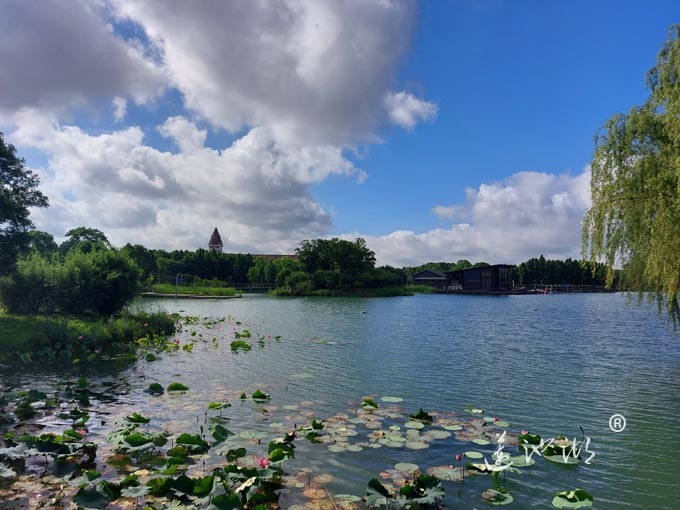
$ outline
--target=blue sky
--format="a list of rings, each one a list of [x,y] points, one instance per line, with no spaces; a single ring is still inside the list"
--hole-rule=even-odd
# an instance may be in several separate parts
[[[352,2],[287,0],[241,3],[136,2],[125,0],[27,3],[11,0],[0,24],[0,128],[40,176],[52,207],[32,214],[36,226],[60,238],[66,230],[83,224],[102,229],[116,245],[139,243],[152,247],[192,249],[202,246],[217,225],[229,250],[255,253],[292,251],[303,238],[364,235],[381,263],[400,265],[465,258],[493,262],[519,262],[531,256],[578,257],[581,220],[589,204],[588,175],[594,135],[608,118],[646,100],[645,78],[680,11],[677,1],[379,1]]]
[[[430,210],[432,200],[441,204],[465,201],[465,188],[504,178],[513,173],[525,170],[558,173],[580,173],[593,155],[593,137],[608,118],[646,100],[645,76],[668,34],[669,25],[680,21],[680,4],[675,1],[634,2],[628,1],[440,2],[422,2],[413,46],[398,78],[439,103],[436,121],[410,132],[396,128],[385,131],[386,144],[372,147],[358,164],[369,172],[369,177],[360,188],[348,182],[327,181],[318,187],[317,196],[325,203],[332,203],[342,214],[335,219],[340,231],[353,230],[360,221],[362,231],[377,235],[402,227],[422,232],[440,223]],[[372,201],[369,218],[353,205]]]

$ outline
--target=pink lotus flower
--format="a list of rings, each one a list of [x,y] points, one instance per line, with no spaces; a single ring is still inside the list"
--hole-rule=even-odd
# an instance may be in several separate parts
[[[257,457],[256,461],[260,468],[267,468],[271,463],[268,458],[262,457]]]
[[[498,417],[495,417],[493,418],[494,422],[499,421]]]
[[[82,429],[77,429],[76,432],[80,435],[84,437],[85,436],[89,433],[88,432],[86,429],[84,429],[80,428]]]
[[[456,454],[455,458],[457,462],[460,462],[462,458],[460,454]]]
[[[148,327],[150,325],[148,323],[144,323],[144,327]]]
[[[100,352],[100,349],[94,349],[94,353],[97,354],[101,353]]]
[[[83,340],[84,337],[81,335],[80,335],[76,338],[79,340]]]
[[[521,434],[524,435],[528,433],[527,430],[523,429],[522,428]]]

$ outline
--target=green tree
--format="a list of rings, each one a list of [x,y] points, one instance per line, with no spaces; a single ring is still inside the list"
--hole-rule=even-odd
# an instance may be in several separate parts
[[[368,248],[364,239],[358,237],[354,242],[334,238],[332,239],[319,239],[302,241],[301,245],[296,251],[300,263],[304,271],[309,274],[313,274],[318,271],[338,271],[338,285],[347,287],[357,283],[359,275],[375,268],[375,253]]]
[[[11,271],[19,253],[26,248],[28,241],[26,233],[33,225],[29,218],[29,207],[48,207],[48,199],[38,190],[39,178],[35,173],[26,167],[24,159],[18,157],[14,146],[6,143],[0,131],[0,274],[6,274]]]
[[[27,247],[29,251],[36,251],[43,257],[48,258],[58,251],[58,245],[51,234],[43,231],[35,230],[31,230],[26,233],[27,243]]]
[[[69,230],[66,234],[67,239],[60,245],[60,250],[63,255],[77,248],[80,252],[88,253],[96,248],[111,248],[111,244],[103,232],[97,229],[82,226]]]
[[[680,317],[679,297],[680,281],[680,56],[680,25],[672,27],[667,41],[659,53],[656,66],[647,74],[647,82],[651,94],[643,105],[634,107],[626,114],[617,114],[607,121],[595,140],[595,150],[591,166],[591,186],[592,206],[586,215],[583,226],[583,253],[592,262],[605,261],[608,266],[607,283],[613,284],[615,266],[620,264],[625,283],[641,293],[648,290],[675,319]]]

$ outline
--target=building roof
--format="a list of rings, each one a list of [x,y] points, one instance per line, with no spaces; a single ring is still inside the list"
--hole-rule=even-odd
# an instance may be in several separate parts
[[[485,269],[508,268],[515,267],[510,264],[493,264],[495,265],[482,266],[465,269],[450,271],[445,272],[449,275],[458,274],[475,270]]]
[[[209,243],[209,247],[222,247],[223,245],[220,235],[217,228],[215,228],[211,236]]]
[[[433,279],[440,278],[444,279],[446,277],[444,272],[440,271],[432,270],[427,269],[415,274],[413,277],[414,279],[418,278],[422,278]]]

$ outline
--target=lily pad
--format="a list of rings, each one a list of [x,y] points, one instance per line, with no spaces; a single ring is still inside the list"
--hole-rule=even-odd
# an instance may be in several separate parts
[[[384,396],[379,399],[382,401],[388,403],[396,403],[403,402],[404,399],[400,397],[390,396]]]
[[[485,500],[492,505],[502,506],[512,503],[514,499],[510,493],[503,489],[498,490],[492,489],[488,489],[481,495]]]
[[[542,455],[545,459],[551,462],[568,465],[575,465],[580,463],[579,459],[575,458],[571,455],[565,455],[559,454],[557,455]]]
[[[451,436],[451,433],[447,431],[441,430],[429,430],[423,435],[436,440],[438,440],[445,439]]]
[[[403,462],[405,463],[399,463],[394,466],[396,470],[407,473],[412,473],[418,470],[419,466],[416,464],[411,463],[407,463]]]
[[[315,476],[312,480],[313,482],[318,484],[321,485],[326,485],[332,481],[333,480],[333,476],[329,474],[323,474]]]
[[[442,425],[442,428],[449,431],[458,431],[462,430],[463,427],[459,425]]]
[[[404,426],[407,428],[416,429],[420,429],[424,428],[424,424],[422,422],[416,421],[408,421],[410,422],[406,422]]]
[[[459,467],[447,466],[435,466],[427,469],[427,474],[435,477],[441,480],[448,481],[462,481],[464,477],[463,474],[463,469]]]
[[[586,491],[581,489],[573,489],[575,490],[558,492],[551,502],[555,508],[579,508],[592,506],[593,502],[593,496]]]
[[[472,440],[472,442],[476,444],[482,446],[491,444],[490,443],[490,441],[480,438],[477,438]]]
[[[479,459],[483,458],[483,454],[479,452],[475,451],[468,451],[464,453],[464,456],[471,459]]]
[[[429,448],[429,446],[426,442],[420,441],[407,441],[404,446],[407,448],[412,449],[425,449]]]

